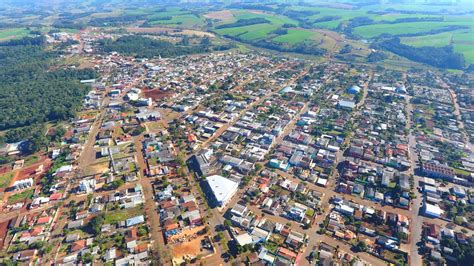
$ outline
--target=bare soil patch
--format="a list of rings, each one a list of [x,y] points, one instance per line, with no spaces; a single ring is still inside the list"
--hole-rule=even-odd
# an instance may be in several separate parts
[[[217,19],[223,21],[229,21],[233,19],[234,17],[234,16],[231,11],[227,10],[221,10],[223,11],[218,11],[205,14],[204,17],[213,19]]]
[[[165,98],[170,97],[174,95],[174,92],[170,91],[165,91],[158,89],[145,89],[142,91],[146,98],[151,98],[155,101],[164,99]]]

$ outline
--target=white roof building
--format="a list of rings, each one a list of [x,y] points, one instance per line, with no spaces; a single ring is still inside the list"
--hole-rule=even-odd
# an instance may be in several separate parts
[[[439,218],[444,212],[438,205],[428,204],[430,203],[425,203],[425,214],[428,216]]]
[[[218,175],[207,176],[206,180],[214,195],[218,205],[221,206],[225,206],[232,197],[238,190],[238,183],[222,176]]]

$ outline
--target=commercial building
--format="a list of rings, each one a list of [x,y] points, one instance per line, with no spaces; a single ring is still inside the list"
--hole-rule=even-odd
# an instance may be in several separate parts
[[[218,175],[213,175],[206,178],[206,180],[215,198],[217,205],[222,207],[226,205],[237,191],[238,189],[238,183],[222,176]]]

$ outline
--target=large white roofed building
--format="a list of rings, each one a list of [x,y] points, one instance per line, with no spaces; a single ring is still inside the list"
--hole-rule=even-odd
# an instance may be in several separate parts
[[[225,206],[232,197],[238,190],[238,183],[222,176],[218,175],[207,176],[206,180],[209,186],[212,191],[217,202],[217,205],[221,206]]]

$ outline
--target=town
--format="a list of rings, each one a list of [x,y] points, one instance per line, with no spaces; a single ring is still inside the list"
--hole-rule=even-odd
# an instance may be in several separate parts
[[[412,70],[407,72],[330,61],[319,63],[304,59],[270,55],[264,52],[218,51],[174,57],[139,58],[101,50],[97,43],[102,40],[116,38],[118,33],[85,30],[77,34],[62,32],[49,35],[48,41],[67,45],[65,57],[84,57],[100,78],[80,81],[90,88],[75,119],[47,131],[47,137],[56,139],[46,151],[23,157],[21,151],[26,142],[9,143],[0,147],[0,154],[14,160],[0,166],[0,247],[3,260],[24,265],[147,265],[160,262],[156,265],[304,265],[442,265],[447,262],[463,264],[473,258],[474,178],[472,83],[460,85],[454,74]]]

